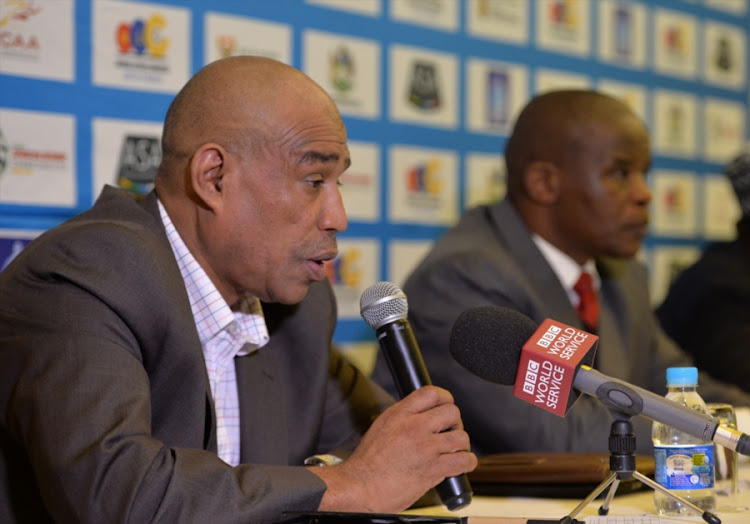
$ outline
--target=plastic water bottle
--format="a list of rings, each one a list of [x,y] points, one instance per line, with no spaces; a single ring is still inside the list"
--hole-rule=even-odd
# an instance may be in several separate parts
[[[714,511],[716,504],[714,481],[714,446],[712,442],[707,442],[658,422],[654,422],[652,432],[655,461],[655,480],[664,487],[706,511]],[[706,404],[697,392],[698,370],[692,366],[682,368],[669,368],[666,373],[668,391],[666,398],[703,413],[708,413]],[[654,499],[657,513],[661,515],[683,515],[696,516],[695,511],[665,494],[655,490]]]

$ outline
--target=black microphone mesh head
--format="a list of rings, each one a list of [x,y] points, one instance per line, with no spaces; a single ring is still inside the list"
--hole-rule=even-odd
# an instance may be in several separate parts
[[[360,313],[369,326],[376,329],[389,322],[407,318],[408,308],[406,297],[400,288],[391,282],[383,281],[373,284],[364,291],[360,299]]]
[[[454,359],[470,372],[490,382],[506,385],[514,384],[522,348],[538,327],[536,323],[528,317],[512,309],[493,306],[479,306],[467,310],[461,313],[453,325],[450,337],[450,352]]]

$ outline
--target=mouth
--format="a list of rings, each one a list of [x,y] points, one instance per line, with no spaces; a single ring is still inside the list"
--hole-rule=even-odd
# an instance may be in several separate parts
[[[337,254],[338,254],[336,250],[332,250],[315,256],[306,260],[307,265],[311,270],[314,280],[322,280],[327,276],[326,263],[336,258]]]
[[[648,232],[649,221],[647,219],[629,224],[626,228],[629,231],[645,236]]]

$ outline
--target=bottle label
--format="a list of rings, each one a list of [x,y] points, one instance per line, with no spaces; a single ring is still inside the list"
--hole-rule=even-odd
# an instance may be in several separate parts
[[[709,488],[714,487],[714,448],[712,444],[693,446],[655,446],[654,452],[655,462],[655,480],[664,487],[671,490],[691,490]]]

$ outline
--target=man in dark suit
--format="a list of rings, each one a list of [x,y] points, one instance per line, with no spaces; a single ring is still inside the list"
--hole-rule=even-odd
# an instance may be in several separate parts
[[[595,367],[603,373],[659,393],[666,393],[666,367],[688,365],[689,359],[662,333],[651,310],[645,269],[634,257],[647,230],[650,192],[645,179],[651,162],[648,132],[639,118],[621,101],[592,91],[566,90],[537,95],[522,111],[505,148],[508,177],[508,197],[501,202],[468,210],[457,225],[446,232],[409,277],[403,288],[409,303],[409,318],[434,383],[452,391],[475,450],[480,455],[502,452],[607,452],[612,416],[594,397],[581,397],[563,419],[513,397],[512,387],[493,384],[471,374],[452,359],[448,349],[451,329],[460,313],[475,306],[500,306],[517,310],[540,324],[547,317],[597,334],[600,338]],[[750,406],[750,396],[701,375],[700,391],[706,400],[722,400]],[[582,300],[576,289],[580,275],[587,272],[599,307],[579,315],[576,311]],[[632,420],[640,453],[651,453],[650,421],[638,416]],[[391,388],[387,367],[379,354],[374,378]]]
[[[697,365],[717,378],[737,385],[750,393],[750,281],[750,152],[744,152],[729,162],[724,171],[731,183],[740,205],[741,215],[736,226],[737,236],[731,241],[714,242],[707,245],[697,262],[682,271],[671,285],[668,293],[656,312],[663,328],[681,347],[693,357]]]
[[[471,470],[477,464],[449,392],[428,386],[397,403],[331,349],[336,307],[323,264],[337,255],[336,234],[348,226],[337,183],[350,162],[345,129],[336,107],[324,91],[298,70],[266,58],[236,57],[214,62],[195,74],[168,109],[163,132],[163,160],[155,180],[155,191],[142,199],[121,190],[106,188],[92,209],[37,238],[0,276],[0,522],[280,522],[284,510],[401,511],[444,478]],[[345,461],[325,467],[305,463],[331,463],[351,452]]]

